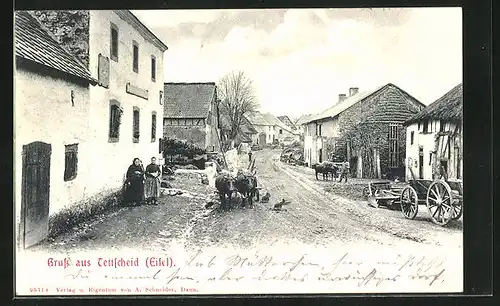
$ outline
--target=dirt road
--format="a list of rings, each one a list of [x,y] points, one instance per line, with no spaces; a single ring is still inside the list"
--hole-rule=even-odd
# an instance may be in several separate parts
[[[263,150],[254,153],[262,195],[268,190],[272,196],[269,203],[256,202],[254,208],[248,209],[237,208],[226,212],[215,209],[208,209],[204,207],[207,195],[213,193],[213,188],[203,185],[196,180],[189,184],[179,179],[173,183],[182,185],[191,192],[180,196],[162,196],[160,205],[125,208],[97,220],[40,247],[50,251],[68,251],[72,249],[121,249],[125,247],[158,250],[166,250],[174,241],[183,243],[187,247],[236,245],[240,247],[248,247],[260,243],[271,244],[288,240],[317,245],[352,243],[373,243],[381,245],[403,245],[413,247],[425,244],[462,248],[462,220],[455,221],[447,227],[440,227],[431,222],[427,212],[423,206],[415,220],[406,220],[399,211],[369,207],[365,201],[356,198],[356,192],[364,182],[357,180],[351,180],[347,183],[316,181],[312,169],[292,166],[278,162],[279,150]],[[291,203],[283,207],[283,211],[274,211],[270,208],[282,199]],[[241,162],[246,165],[247,157],[241,155]]]

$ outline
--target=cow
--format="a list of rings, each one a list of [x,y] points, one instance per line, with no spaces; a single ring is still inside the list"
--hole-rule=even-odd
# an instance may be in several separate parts
[[[257,188],[258,182],[256,176],[252,173],[248,171],[243,172],[245,171],[239,170],[235,182],[235,187],[238,192],[243,196],[242,206],[245,206],[247,202],[251,208],[253,205],[253,198],[255,197],[257,202],[259,199],[259,193]]]
[[[221,173],[216,177],[215,182],[215,186],[218,192],[220,199],[221,204],[221,208],[225,209],[229,207],[231,203],[232,194],[234,191],[234,183],[235,181],[233,177],[229,174],[225,173]]]
[[[321,173],[323,176],[323,180],[328,180],[328,174],[331,174],[333,181],[337,177],[338,167],[336,166],[331,162],[330,162],[324,161],[326,162],[312,164],[312,167],[315,171],[315,176],[318,181],[318,173]]]

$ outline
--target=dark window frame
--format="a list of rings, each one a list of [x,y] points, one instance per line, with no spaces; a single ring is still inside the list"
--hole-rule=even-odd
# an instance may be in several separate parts
[[[157,115],[156,111],[153,111],[151,117],[152,122],[151,125],[151,141],[153,144],[156,140],[157,128]]]
[[[399,129],[400,125],[396,123],[390,123],[389,126],[389,133],[388,137],[389,147],[389,167],[392,168],[398,168],[400,165],[400,160],[399,139]]]
[[[114,23],[110,23],[110,58],[115,61],[118,62],[119,54],[119,32],[118,28]],[[114,50],[113,45],[114,45],[113,32],[114,30],[116,33],[116,50]],[[116,55],[115,53],[114,51],[116,51]]]
[[[132,64],[133,68],[133,72],[138,73],[139,73],[139,44],[134,40],[132,43],[133,47],[132,45],[133,53],[132,51],[133,59]],[[137,49],[137,53],[136,51]]]
[[[156,72],[157,68],[156,63],[156,57],[153,55],[151,55],[151,76],[152,82],[156,82]]]
[[[70,145],[65,145],[65,160],[64,177],[64,181],[70,181],[74,180],[77,176],[78,172],[78,144],[68,144]]]
[[[113,143],[119,142],[120,134],[120,130],[122,114],[123,113],[119,102],[115,100],[111,100],[109,106],[109,115],[108,138],[108,142]]]
[[[139,143],[140,141],[140,109],[134,105],[132,115],[133,113],[132,124],[132,133],[133,143]],[[136,116],[137,113],[137,118]]]
[[[429,122],[430,121],[426,120],[423,122],[423,126],[422,133],[427,134],[425,133],[429,133]]]

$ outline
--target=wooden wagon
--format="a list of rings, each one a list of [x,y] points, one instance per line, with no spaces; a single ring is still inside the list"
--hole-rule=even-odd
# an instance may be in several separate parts
[[[418,205],[426,205],[432,220],[436,224],[443,226],[447,225],[452,220],[457,220],[462,216],[463,210],[463,186],[460,180],[455,181],[444,179],[432,180],[416,179],[411,169],[410,169],[413,178],[402,188],[397,184],[386,181],[369,183],[368,187],[365,187],[363,193],[370,201],[375,202],[376,206],[382,205],[386,206],[399,205],[404,217],[408,219],[414,219],[418,212]]]
[[[402,190],[400,200],[401,210],[404,216],[409,219],[414,219],[418,212],[418,205],[426,205],[429,212],[434,223],[442,226],[446,225],[452,220],[458,219],[462,216],[463,210],[463,186],[461,180],[449,180],[445,179],[433,180],[416,179],[414,174],[410,167],[410,169],[413,179],[409,181],[409,185]]]

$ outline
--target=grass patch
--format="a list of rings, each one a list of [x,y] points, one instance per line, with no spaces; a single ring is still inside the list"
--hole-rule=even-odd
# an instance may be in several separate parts
[[[122,191],[120,190],[112,193],[106,196],[102,196],[98,195],[73,206],[65,208],[49,218],[49,229],[48,238],[54,239],[56,237],[72,230],[82,224],[90,221],[99,216],[109,212],[114,211],[122,207]]]

